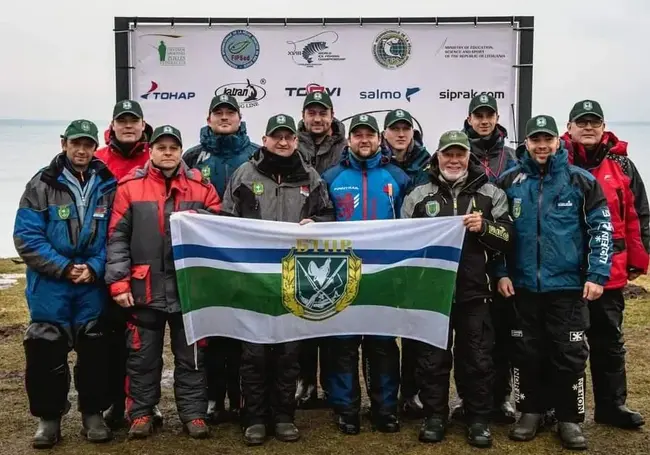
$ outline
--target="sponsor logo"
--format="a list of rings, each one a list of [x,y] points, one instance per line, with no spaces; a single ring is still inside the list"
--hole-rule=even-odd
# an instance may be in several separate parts
[[[571,331],[570,330],[569,335],[570,342],[582,342],[584,338],[584,332],[582,331]]]
[[[607,218],[611,217],[611,215],[609,209],[605,208],[606,209],[602,209],[602,215],[605,217],[609,217]]]
[[[159,64],[162,66],[186,66],[186,50],[184,46],[169,46],[165,40],[161,40],[156,47],[159,59]]]
[[[195,92],[187,91],[162,91],[158,90],[159,85],[156,81],[151,81],[151,87],[146,93],[141,95],[141,99],[154,100],[188,100],[193,98],[197,95]]]
[[[612,227],[611,223],[600,223],[599,227],[601,231],[601,233],[595,237],[596,242],[600,245],[599,258],[599,262],[602,264],[607,264],[609,257],[609,249],[611,238]]]
[[[558,202],[557,207],[573,207],[572,201],[569,200],[565,202]]]
[[[504,59],[508,56],[506,54],[495,50],[494,46],[483,42],[480,44],[455,44],[451,43],[449,38],[445,38],[434,55],[438,55],[443,51],[444,58],[459,59]]]
[[[308,93],[321,92],[327,93],[330,97],[337,96],[341,95],[341,87],[328,87],[318,84],[314,83],[310,83],[304,87],[285,87],[285,90],[290,97],[305,97]]]
[[[520,392],[520,380],[519,369],[517,368],[513,368],[513,385],[514,399],[516,403],[520,403],[523,399]]]
[[[410,57],[412,49],[410,38],[402,30],[386,30],[375,37],[372,47],[372,52],[376,62],[385,69],[396,69],[401,67],[407,62]]]
[[[292,59],[294,63],[301,66],[310,67],[321,66],[324,62],[339,61],[344,61],[346,58],[329,50],[333,44],[338,41],[339,35],[333,31],[325,31],[320,33],[298,41],[286,41],[290,45],[290,49],[287,53]]]
[[[260,101],[265,98],[267,93],[265,89],[262,85],[266,84],[266,79],[261,79],[259,84],[251,83],[250,79],[246,79],[246,82],[235,82],[222,85],[215,90],[214,94],[217,96],[227,95],[235,97],[238,100],[239,108],[250,108],[258,106]]]
[[[573,390],[577,393],[576,406],[577,404],[577,414],[584,414],[585,412],[584,384],[584,378],[580,378],[577,383],[572,386]]]
[[[260,46],[256,37],[251,33],[246,30],[239,29],[228,33],[221,43],[221,54],[224,61],[231,67],[237,69],[245,69],[250,67],[258,60],[260,51]]]
[[[511,330],[511,337],[516,338],[523,338],[523,331],[521,330]]]
[[[452,101],[459,100],[470,100],[476,96],[482,94],[490,95],[491,96],[498,100],[501,99],[505,99],[505,92],[501,91],[480,91],[472,89],[468,90],[457,90],[448,89],[439,92],[439,99],[444,100]]]
[[[391,90],[373,89],[359,92],[359,98],[363,100],[396,100],[404,98],[409,102],[411,101],[411,96],[421,91],[421,87],[412,87],[402,90]]]
[[[509,242],[509,234],[506,229],[502,226],[495,226],[491,224],[488,224],[487,234],[488,232],[488,234],[503,240],[507,242],[508,240]]]
[[[361,276],[362,260],[353,252],[351,240],[326,239],[297,239],[296,244],[282,260],[282,293],[283,305],[294,315],[307,320],[318,321],[329,318],[346,309],[354,300],[358,292]]]
[[[440,203],[437,201],[428,201],[425,206],[425,211],[428,217],[435,217],[440,211]]]
[[[339,192],[346,189],[355,191],[351,192],[348,191],[342,194],[337,194],[334,196],[336,211],[337,209],[337,218],[343,220],[350,220],[354,214],[355,210],[358,208],[360,201],[360,194],[357,187],[348,188],[346,187],[340,187],[335,190]]]
[[[108,210],[107,206],[97,206],[94,211],[93,216],[93,218],[100,219],[105,219],[107,212],[108,214]]]

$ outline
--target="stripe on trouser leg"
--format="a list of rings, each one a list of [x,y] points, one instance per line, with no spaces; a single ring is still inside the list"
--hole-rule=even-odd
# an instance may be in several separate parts
[[[515,403],[519,404],[521,400],[520,391],[520,381],[519,368],[514,367],[512,368],[513,380],[513,387],[514,397]]]

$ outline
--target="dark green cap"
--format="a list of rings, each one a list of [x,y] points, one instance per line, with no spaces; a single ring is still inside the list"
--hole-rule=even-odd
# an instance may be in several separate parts
[[[384,120],[384,129],[388,128],[397,122],[404,121],[413,126],[413,118],[409,112],[401,109],[397,109],[389,112],[386,116]]]
[[[113,119],[116,119],[121,116],[125,114],[130,114],[135,116],[140,119],[144,118],[142,109],[139,103],[135,101],[131,100],[122,100],[117,103],[114,107],[113,112]]]
[[[528,120],[526,124],[525,133],[526,137],[529,137],[535,134],[540,133],[545,133],[556,137],[560,135],[559,134],[556,122],[553,117],[546,115],[538,115]]]
[[[226,105],[232,108],[238,112],[240,112],[240,108],[237,99],[231,95],[226,94],[222,94],[213,97],[210,105],[209,112],[211,112],[221,105]]]
[[[470,102],[469,107],[469,114],[471,114],[480,108],[485,107],[489,108],[498,113],[497,100],[493,96],[486,94],[479,94],[473,98]]]
[[[459,147],[470,151],[470,144],[468,136],[464,132],[456,130],[450,130],[452,131],[447,131],[442,134],[439,140],[437,151],[442,152],[446,150],[451,147]]]
[[[379,134],[380,130],[376,119],[374,116],[367,114],[360,114],[353,117],[350,124],[350,133],[355,129],[360,126],[366,126],[370,128]]]
[[[268,120],[265,134],[268,136],[278,129],[283,128],[289,129],[293,134],[297,134],[297,131],[295,121],[291,116],[284,114],[279,114],[272,117]]]
[[[583,116],[588,115],[593,115],[601,119],[604,119],[604,114],[602,109],[600,105],[597,101],[589,100],[584,100],[576,103],[573,107],[570,112],[569,118],[572,123],[577,119]]]
[[[79,119],[73,121],[69,124],[61,138],[66,139],[73,140],[79,138],[85,137],[90,139],[94,141],[99,146],[98,133],[98,129],[96,125],[92,122],[88,120],[83,119]]]
[[[307,107],[310,104],[318,104],[324,107],[329,109],[333,109],[333,104],[330,96],[326,92],[314,91],[306,95],[305,100],[303,104],[303,109]]]
[[[150,144],[154,144],[157,140],[164,136],[170,136],[176,138],[182,148],[182,137],[180,131],[176,128],[170,125],[164,125],[156,128],[153,132],[152,136],[150,140]]]

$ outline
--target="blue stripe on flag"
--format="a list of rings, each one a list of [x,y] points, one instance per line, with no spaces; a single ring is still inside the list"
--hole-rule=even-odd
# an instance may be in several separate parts
[[[183,244],[173,246],[174,259],[201,258],[234,263],[281,263],[282,259],[289,253],[288,249],[235,248],[224,248],[210,247],[193,244]],[[418,250],[354,250],[355,254],[362,259],[363,263],[370,264],[390,264],[413,258],[439,259],[454,262],[459,262],[461,249],[448,246],[429,246]]]

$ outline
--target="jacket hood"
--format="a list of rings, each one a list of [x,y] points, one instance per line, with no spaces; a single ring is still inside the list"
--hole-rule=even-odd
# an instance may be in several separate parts
[[[495,129],[489,138],[482,138],[477,134],[466,119],[464,122],[463,130],[468,136],[470,140],[472,154],[477,157],[481,158],[495,156],[499,155],[505,146],[505,141],[508,135],[506,128],[500,124],[497,123]]]
[[[628,142],[619,140],[617,136],[613,133],[608,131],[604,132],[600,143],[595,152],[590,157],[585,149],[580,143],[574,142],[568,132],[563,133],[561,138],[566,145],[568,152],[569,163],[573,164],[574,162],[579,164],[590,163],[598,164],[603,160],[608,152],[620,156],[628,156],[627,150]]]
[[[213,132],[209,125],[203,126],[200,131],[200,143],[203,148],[212,153],[223,155],[236,155],[251,145],[250,139],[247,133],[246,121],[242,121],[237,132],[229,135],[218,135]]]

